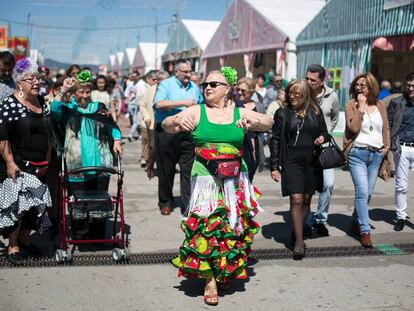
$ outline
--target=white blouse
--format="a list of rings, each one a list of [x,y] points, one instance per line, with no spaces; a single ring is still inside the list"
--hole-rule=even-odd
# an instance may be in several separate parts
[[[379,148],[383,147],[383,139],[382,135],[383,125],[383,121],[380,113],[377,107],[375,107],[375,111],[372,114],[364,113],[361,128],[357,137],[355,140],[354,145],[356,147],[370,147]]]

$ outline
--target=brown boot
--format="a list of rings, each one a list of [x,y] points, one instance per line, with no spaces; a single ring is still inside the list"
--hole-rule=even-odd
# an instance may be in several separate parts
[[[361,237],[360,242],[363,247],[368,248],[372,247],[372,243],[370,235],[370,233],[361,233]]]

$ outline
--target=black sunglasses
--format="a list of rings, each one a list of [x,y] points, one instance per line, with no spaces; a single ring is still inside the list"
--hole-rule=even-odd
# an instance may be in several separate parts
[[[210,82],[203,82],[201,85],[203,89],[205,89],[209,86],[214,89],[215,88],[221,85],[223,85],[227,86],[229,84],[217,81],[212,81]]]

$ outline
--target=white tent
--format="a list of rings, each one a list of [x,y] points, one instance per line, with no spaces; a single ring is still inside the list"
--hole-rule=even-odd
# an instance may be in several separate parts
[[[108,65],[107,67],[109,71],[115,70],[114,69],[115,62],[116,58],[116,55],[114,54],[110,54],[109,57],[108,61]]]
[[[167,45],[166,43],[144,42],[140,42],[137,46],[133,60],[132,65],[132,70],[139,70],[140,74],[144,74],[150,70],[155,70],[160,68],[161,61],[161,57]]]
[[[121,69],[123,73],[127,73],[131,70],[132,66],[136,51],[136,48],[126,48],[125,51],[121,66]]]
[[[325,4],[325,0],[234,0],[233,4],[227,11],[219,27],[202,55],[204,66],[209,70],[216,69],[220,66],[227,65],[235,66],[238,71],[243,72],[248,76],[272,68],[283,74],[284,78],[289,80],[296,77],[296,47],[295,42],[298,35],[317,14]]]
[[[118,73],[119,75],[122,71],[122,69],[121,67],[123,60],[125,52],[123,51],[119,51],[115,53],[115,60],[113,65],[112,70]]]
[[[162,58],[163,63],[176,61],[182,59],[195,59],[196,63],[198,63],[199,58],[213,36],[220,24],[218,21],[196,20],[190,20],[184,19],[179,22],[169,41]]]

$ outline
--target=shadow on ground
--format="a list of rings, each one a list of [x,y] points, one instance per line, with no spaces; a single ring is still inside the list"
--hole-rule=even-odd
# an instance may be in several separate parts
[[[218,292],[219,297],[223,297],[227,295],[231,295],[237,292],[245,292],[245,284],[251,280],[249,279],[255,276],[254,268],[250,267],[258,262],[252,259],[250,257],[247,268],[247,273],[248,277],[246,279],[242,279],[238,280],[238,279],[231,280],[231,284],[230,288],[226,289],[219,289]],[[205,279],[195,279],[191,278],[189,279],[185,279],[180,282],[180,285],[173,287],[182,292],[187,296],[192,297],[199,297],[199,296],[203,297],[204,293]]]

